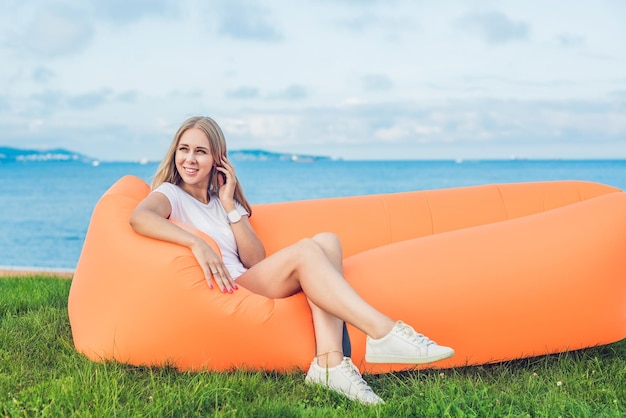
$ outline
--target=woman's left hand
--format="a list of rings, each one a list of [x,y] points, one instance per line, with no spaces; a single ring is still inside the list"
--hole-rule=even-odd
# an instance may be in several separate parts
[[[231,164],[226,157],[222,157],[221,165],[215,166],[217,170],[225,176],[219,176],[218,182],[219,186],[218,193],[220,200],[223,204],[230,201],[234,201],[234,195],[237,182],[237,179],[234,167]]]

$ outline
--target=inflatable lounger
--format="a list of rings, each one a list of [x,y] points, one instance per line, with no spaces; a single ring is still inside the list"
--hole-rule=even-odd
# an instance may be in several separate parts
[[[300,239],[325,230],[338,234],[344,245],[345,277],[367,301],[394,319],[401,319],[438,342],[455,348],[455,357],[423,367],[448,367],[483,364],[559,352],[615,342],[626,337],[626,193],[609,186],[586,182],[563,181],[496,185],[255,205],[251,220],[269,254]],[[199,266],[187,248],[137,235],[129,225],[129,216],[139,201],[151,191],[141,179],[127,175],[112,186],[96,205],[71,286],[68,310],[76,350],[96,361],[112,360],[137,365],[168,365],[183,370],[265,369],[283,371],[307,368],[314,355],[314,336],[309,308],[303,293],[274,301],[241,288],[232,295],[209,289]],[[416,367],[409,365],[375,365],[364,362],[365,334],[349,326],[355,364],[364,372],[379,373]]]

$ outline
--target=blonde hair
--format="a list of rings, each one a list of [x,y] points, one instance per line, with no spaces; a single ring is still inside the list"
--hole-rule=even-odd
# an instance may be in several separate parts
[[[176,167],[175,158],[176,152],[182,135],[188,130],[192,128],[201,129],[206,135],[209,141],[210,152],[214,161],[219,162],[227,153],[226,142],[222,131],[218,124],[212,119],[208,117],[195,116],[189,118],[179,127],[169,148],[159,166],[154,176],[152,183],[152,189],[156,188],[166,181],[179,186],[182,180]],[[251,216],[252,212],[251,207],[244,195],[241,185],[237,182],[234,195],[234,199],[242,205]],[[218,192],[219,187],[217,171],[214,167],[209,174],[209,182],[208,191]]]

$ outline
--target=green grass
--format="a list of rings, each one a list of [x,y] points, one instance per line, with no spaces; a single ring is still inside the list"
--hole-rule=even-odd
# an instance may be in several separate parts
[[[613,417],[626,416],[626,341],[585,350],[483,366],[441,370],[429,370],[364,376],[374,389],[387,403],[381,406],[366,407],[325,390],[305,385],[303,373],[283,374],[265,372],[187,373],[168,368],[145,368],[113,363],[100,364],[89,361],[74,350],[67,314],[67,298],[70,280],[34,276],[23,278],[0,278],[0,415],[14,417],[28,416],[159,417],[275,417],[412,416],[427,417]]]

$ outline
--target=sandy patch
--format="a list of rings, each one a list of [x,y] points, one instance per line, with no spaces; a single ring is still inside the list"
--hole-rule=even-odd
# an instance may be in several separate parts
[[[20,269],[4,268],[0,268],[0,277],[5,277],[10,276],[14,277],[31,276],[33,275],[54,277],[71,278],[75,272],[66,270],[47,270],[43,269],[39,270],[35,269]]]

